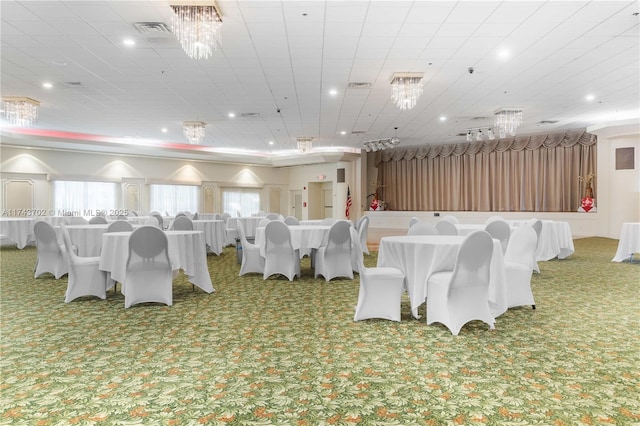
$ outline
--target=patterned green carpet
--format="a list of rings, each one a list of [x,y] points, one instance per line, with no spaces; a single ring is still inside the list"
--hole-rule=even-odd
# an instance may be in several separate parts
[[[352,322],[359,284],[356,280],[314,281],[307,259],[303,266],[303,278],[292,283],[275,277],[265,282],[257,275],[239,277],[234,250],[229,248],[219,257],[209,255],[209,266],[216,293],[209,295],[193,288],[182,275],[174,283],[174,307],[146,304],[125,310],[123,295],[110,292],[106,301],[86,297],[64,305],[66,279],[32,278],[36,249],[1,249],[1,380],[0,424],[43,425],[87,424],[246,425],[359,425],[530,424],[549,425],[640,424],[640,287],[640,263],[611,263],[617,240],[591,238],[575,241],[576,254],[563,261],[540,262],[541,274],[533,276],[533,287],[538,309],[514,308],[497,319],[495,333],[478,321],[467,325],[456,338],[441,325],[427,326],[424,320],[411,319],[408,301],[404,299],[402,323],[379,320]],[[375,252],[365,260],[369,266],[375,266]]]

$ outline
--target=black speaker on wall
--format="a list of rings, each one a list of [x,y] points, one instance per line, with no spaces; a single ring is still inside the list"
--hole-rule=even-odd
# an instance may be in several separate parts
[[[344,168],[341,168],[337,169],[337,183],[345,183],[345,170]]]

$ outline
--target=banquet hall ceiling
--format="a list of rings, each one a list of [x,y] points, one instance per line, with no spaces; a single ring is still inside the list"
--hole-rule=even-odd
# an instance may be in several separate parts
[[[519,134],[534,134],[586,127],[600,122],[639,117],[640,86],[639,1],[290,1],[217,0],[223,19],[221,47],[207,60],[189,59],[172,33],[142,34],[134,24],[144,22],[171,24],[172,11],[167,0],[121,1],[1,1],[1,91],[3,96],[25,96],[41,101],[38,121],[28,132],[12,129],[3,121],[3,144],[61,147],[127,153],[153,149],[187,157],[192,152],[213,159],[240,147],[263,157],[296,148],[297,137],[312,137],[314,149],[358,150],[366,140],[398,136],[401,146],[464,142],[466,129],[491,126],[496,109],[517,106],[525,111]],[[390,78],[396,72],[423,72],[424,92],[412,110],[400,111],[390,99]],[[182,132],[182,121],[200,120],[207,124],[204,147],[188,146]],[[350,87],[350,83],[370,83],[370,87]],[[132,47],[122,44],[127,37],[136,41]],[[41,86],[47,81],[54,86],[48,89]]]

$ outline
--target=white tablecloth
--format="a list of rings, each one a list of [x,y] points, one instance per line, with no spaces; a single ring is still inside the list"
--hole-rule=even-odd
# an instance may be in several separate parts
[[[217,220],[216,217],[217,214],[215,213],[198,213],[198,220]]]
[[[189,281],[209,294],[214,291],[208,269],[204,237],[202,231],[165,231],[168,241],[169,257],[173,271],[182,269],[189,278]],[[104,233],[102,237],[102,246],[99,267],[102,270],[110,272],[111,278],[126,285],[126,264],[128,257],[128,242],[132,232],[114,232],[112,233]]]
[[[258,224],[264,217],[230,217],[227,221],[226,228],[238,229],[237,222],[242,222],[246,237],[255,237]]]
[[[464,236],[429,235],[425,236],[403,236],[383,237],[380,242],[377,267],[393,267],[405,272],[405,286],[407,290],[414,318],[419,318],[418,307],[425,302],[427,295],[427,280],[431,274],[439,271],[452,270],[454,266],[458,250],[465,238]],[[503,254],[499,240],[493,239],[494,247],[491,260],[489,292],[489,297],[492,313],[496,318],[507,310],[507,287]]]
[[[640,253],[640,222],[626,222],[628,223],[623,223],[620,235],[620,237],[616,254],[612,261],[617,262],[621,262],[630,258],[633,253]]]
[[[219,256],[222,251],[224,246],[226,232],[224,220],[195,220],[193,221],[194,230],[201,231],[203,232],[206,245],[207,245],[212,252]]]
[[[322,224],[324,221],[324,219],[317,219],[313,220],[300,220],[299,223],[301,225],[317,226]],[[352,221],[348,219],[337,219],[333,221],[334,223],[340,221],[346,221],[350,224],[352,224]]]
[[[106,232],[108,225],[100,224],[93,225],[66,225],[72,243],[78,250],[77,255],[83,257],[96,257],[100,255],[102,243],[102,235]]]
[[[290,226],[291,238],[292,245],[294,249],[316,249],[326,244],[331,226],[309,225],[297,225],[295,226]],[[256,229],[255,240],[255,244],[259,246],[261,256],[265,257],[265,246],[266,242],[265,235],[265,227],[259,227]]]
[[[18,249],[23,249],[29,242],[34,241],[33,226],[33,218],[4,218],[0,218],[0,234],[16,244]]]
[[[573,254],[575,250],[569,223],[564,221],[542,220],[542,228],[536,252],[536,261],[547,261],[554,258],[563,259]],[[508,220],[507,222],[514,227],[528,222],[524,221]]]

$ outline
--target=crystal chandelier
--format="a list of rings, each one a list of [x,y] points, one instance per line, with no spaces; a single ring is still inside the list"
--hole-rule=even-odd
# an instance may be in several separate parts
[[[400,140],[396,137],[391,137],[393,138],[389,138],[373,140],[362,142],[366,152],[375,152],[380,150],[391,149],[395,148],[395,146],[399,144]]]
[[[172,22],[172,30],[181,44],[184,51],[193,59],[207,59],[216,50],[219,43],[219,30],[222,22],[221,15],[218,10],[214,1],[200,1],[198,2],[188,2],[192,4],[177,4],[171,5],[174,15]]]
[[[203,142],[205,135],[205,123],[200,121],[184,121],[183,124],[183,131],[185,136],[190,144],[200,144]]]
[[[301,137],[297,138],[297,147],[299,151],[304,154],[310,152],[312,148],[312,139],[314,138],[308,137]]]
[[[498,132],[500,138],[504,138],[508,135],[515,136],[518,127],[522,124],[523,118],[523,113],[522,109],[514,108],[502,108],[495,112],[495,128]]]
[[[20,127],[28,127],[37,121],[38,115],[38,109],[40,102],[27,97],[3,97],[2,100],[3,106],[2,115],[13,124]]]
[[[423,85],[422,80],[423,74],[419,73],[396,73],[392,75],[391,84],[392,89],[391,98],[398,108],[402,110],[408,110],[413,108],[423,91]]]

